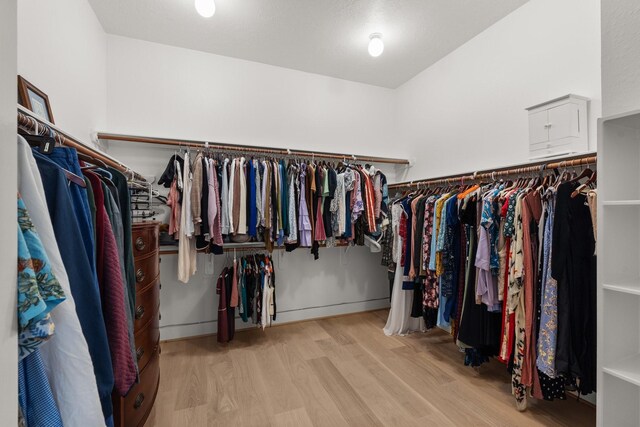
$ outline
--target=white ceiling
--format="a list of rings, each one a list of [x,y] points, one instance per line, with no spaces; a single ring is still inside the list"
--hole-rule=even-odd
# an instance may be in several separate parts
[[[105,31],[109,33],[228,56],[391,88],[396,88],[528,1],[526,0],[216,0],[216,14],[210,19],[201,18],[194,9],[194,0],[89,0]],[[382,32],[386,50],[379,58],[372,58],[367,54],[368,35],[374,32]]]

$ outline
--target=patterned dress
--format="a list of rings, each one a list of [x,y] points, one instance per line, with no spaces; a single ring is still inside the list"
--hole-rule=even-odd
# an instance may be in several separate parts
[[[18,228],[17,232],[18,242],[18,272],[17,276],[19,337],[18,396],[21,417],[26,425],[53,427],[63,426],[59,410],[55,401],[38,347],[54,334],[54,326],[49,312],[66,299],[63,289],[53,273],[45,250],[22,200],[18,195],[17,210]]]

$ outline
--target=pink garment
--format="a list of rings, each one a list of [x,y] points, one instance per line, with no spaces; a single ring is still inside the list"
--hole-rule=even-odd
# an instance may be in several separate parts
[[[300,164],[300,170],[301,168],[300,177],[299,208],[298,227],[300,234],[300,247],[312,247],[312,227],[307,205],[306,196],[307,192],[306,185],[306,168],[304,164]]]
[[[171,211],[169,221],[169,234],[174,236],[177,239],[179,236],[180,222],[181,210],[181,206],[179,202],[179,193],[177,189],[177,182],[175,178],[171,185],[167,200],[167,205],[171,207]]]
[[[318,202],[316,218],[315,237],[315,241],[322,241],[326,240],[326,235],[323,218],[322,211],[322,206],[324,197],[320,197]]]
[[[109,219],[105,211],[104,216],[104,254],[105,258],[103,274],[104,291],[102,297],[102,302],[114,374],[114,386],[121,396],[126,395],[136,380],[137,372],[131,349],[128,326],[124,301],[124,285],[117,246]]]
[[[94,193],[96,209],[96,241],[97,255],[96,259],[97,275],[100,288],[101,303],[110,351],[114,376],[114,388],[122,396],[126,395],[136,380],[137,374],[129,337],[129,328],[125,308],[125,288],[117,245],[111,224],[104,203],[104,195],[100,178],[94,173],[87,171],[85,175],[91,183]]]

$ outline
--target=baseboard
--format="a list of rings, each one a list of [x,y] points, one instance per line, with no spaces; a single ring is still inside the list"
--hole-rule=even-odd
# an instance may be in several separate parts
[[[378,299],[313,307],[307,307],[303,308],[279,311],[277,314],[277,321],[272,323],[274,326],[301,321],[331,317],[342,315],[369,311],[381,309],[389,307],[389,301],[387,297]],[[161,338],[163,342],[203,336],[212,335],[217,332],[217,320],[189,324],[173,325],[169,325],[161,326]],[[236,318],[236,331],[257,327],[253,323],[249,322],[245,323],[240,318]]]

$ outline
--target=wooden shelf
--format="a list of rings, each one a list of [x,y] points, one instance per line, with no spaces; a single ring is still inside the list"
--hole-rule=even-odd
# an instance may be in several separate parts
[[[640,200],[614,200],[610,201],[604,201],[602,202],[603,206],[640,206]]]
[[[606,283],[602,285],[604,289],[611,291],[629,294],[636,295],[640,296],[640,279],[635,283],[628,282],[630,283],[606,284]]]
[[[633,384],[640,387],[640,353],[611,364],[607,366],[603,366],[603,372]]]

